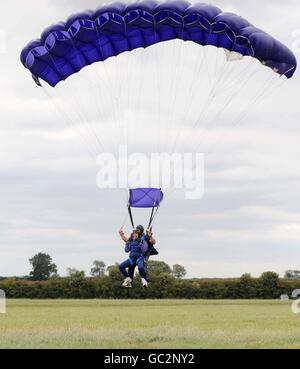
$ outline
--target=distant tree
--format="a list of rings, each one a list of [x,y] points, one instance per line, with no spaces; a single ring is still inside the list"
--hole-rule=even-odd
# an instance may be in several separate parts
[[[285,272],[285,276],[284,277],[285,279],[294,280],[300,280],[300,271],[296,270],[289,270]]]
[[[150,276],[155,275],[165,274],[172,275],[172,270],[169,265],[164,262],[160,261],[156,261],[150,260],[148,264],[148,269]]]
[[[119,267],[120,266],[116,263],[115,265],[110,266],[107,268],[108,274],[107,280],[109,284],[109,292],[110,298],[121,299],[126,297],[128,292],[128,290],[123,288],[122,285],[124,278],[120,272]],[[106,278],[105,278],[104,278],[100,280],[105,282]]]
[[[169,274],[168,274],[164,272],[160,272],[162,273],[150,274],[151,282],[149,285],[149,288],[145,291],[142,290],[141,294],[144,294],[144,298],[151,298],[156,299],[171,298],[173,297],[173,293],[175,288],[175,284],[177,280],[173,277],[171,273]]]
[[[102,261],[94,261],[93,264],[93,268],[91,270],[90,274],[94,277],[103,277],[105,276],[106,266],[104,262]]]
[[[246,273],[242,275],[240,279],[240,285],[243,287],[247,289],[248,287],[252,285],[253,279],[251,275],[251,274]]]
[[[72,288],[79,288],[85,282],[86,278],[86,274],[84,271],[80,271],[72,268],[70,268],[67,270],[68,274],[69,283]]]
[[[29,260],[29,261],[33,268],[30,274],[31,279],[35,281],[42,281],[47,280],[53,275],[57,275],[57,266],[52,262],[52,258],[47,254],[39,253]]]
[[[68,268],[70,269],[67,269],[68,277],[67,279],[68,285],[70,289],[70,295],[75,298],[79,298],[86,297],[87,287],[87,280],[85,271],[80,271],[76,269],[72,268]]]
[[[117,264],[109,266],[108,265],[107,270],[109,277],[114,277],[112,276],[118,275],[120,274],[119,267],[120,266],[116,263]]]
[[[249,299],[254,298],[257,294],[257,284],[256,280],[252,278],[251,274],[244,273],[241,277],[237,286],[237,294],[236,298],[245,298]]]
[[[261,290],[261,294],[263,298],[271,299],[274,298],[279,298],[280,294],[279,287],[280,279],[278,274],[274,272],[264,272],[259,279],[260,286]]]
[[[58,273],[55,273],[51,274],[50,278],[51,280],[55,280],[60,278],[60,275]]]
[[[77,278],[79,277],[84,279],[85,277],[86,279],[86,275],[85,271],[80,271],[74,268],[69,268],[68,267],[67,272],[68,277],[73,278]]]
[[[182,266],[178,264],[177,264],[172,267],[172,274],[176,279],[180,279],[184,278],[187,274],[187,272],[184,266]]]

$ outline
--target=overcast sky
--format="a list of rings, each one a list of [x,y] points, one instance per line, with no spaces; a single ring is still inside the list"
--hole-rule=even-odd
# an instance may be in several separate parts
[[[117,233],[125,215],[124,204],[114,192],[100,192],[95,183],[97,168],[84,149],[60,134],[60,128],[53,124],[53,112],[45,102],[45,97],[35,85],[19,60],[20,50],[30,40],[37,37],[45,26],[65,18],[70,14],[86,8],[94,8],[101,4],[101,0],[10,0],[2,3],[0,17],[0,123],[0,275],[24,275],[30,273],[28,259],[38,252],[50,253],[63,276],[68,266],[89,271],[93,260],[103,260],[109,265],[125,258]],[[172,265],[178,262],[187,268],[189,277],[235,277],[247,272],[255,276],[269,269],[282,274],[288,269],[300,269],[300,140],[299,72],[294,77],[250,115],[237,136],[227,137],[206,164],[206,193],[204,199],[195,203],[175,197],[163,206],[156,224],[156,236],[159,241],[160,258]],[[244,16],[291,47],[297,46],[296,32],[300,29],[300,4],[298,0],[281,1],[277,0],[213,0],[214,4]],[[52,135],[43,134],[52,130]]]

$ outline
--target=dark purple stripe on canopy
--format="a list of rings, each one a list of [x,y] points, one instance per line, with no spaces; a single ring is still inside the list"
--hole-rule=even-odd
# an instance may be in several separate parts
[[[159,189],[149,188],[145,189],[139,188],[141,189],[134,189],[130,190],[130,194],[129,205],[134,208],[154,208],[159,206],[163,200],[164,196],[163,192]]]
[[[24,48],[21,54],[21,60],[25,67],[29,69],[33,75],[47,82],[53,87],[73,74],[78,72],[86,66],[138,48],[146,48],[157,43],[178,39],[189,41],[205,46],[210,45],[237,52],[245,56],[254,57],[279,74],[291,78],[296,70],[297,62],[293,53],[284,45],[263,31],[257,28],[241,17],[232,13],[225,13],[215,6],[200,3],[192,5],[188,2],[183,0],[172,0],[161,2],[153,0],[142,0],[130,4],[118,3],[103,6],[95,11],[86,11],[72,16],[65,22],[48,27],[43,33],[40,39],[32,42]]]

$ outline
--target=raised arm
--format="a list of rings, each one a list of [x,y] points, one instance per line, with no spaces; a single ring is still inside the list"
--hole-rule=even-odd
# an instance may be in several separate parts
[[[129,238],[126,237],[124,232],[123,227],[119,232],[119,234],[122,240],[126,243],[129,241]]]
[[[147,230],[147,234],[149,243],[153,245],[156,245],[156,241],[154,237],[153,238],[153,234],[152,230]]]

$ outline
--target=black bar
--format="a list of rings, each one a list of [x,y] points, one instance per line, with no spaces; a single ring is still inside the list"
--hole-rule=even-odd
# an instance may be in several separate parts
[[[152,210],[149,223],[148,228],[149,230],[151,226],[153,221],[153,217],[155,209],[153,206]]]
[[[131,207],[132,206],[128,205],[128,210],[130,219],[132,226],[133,230],[135,227],[133,217]]]

